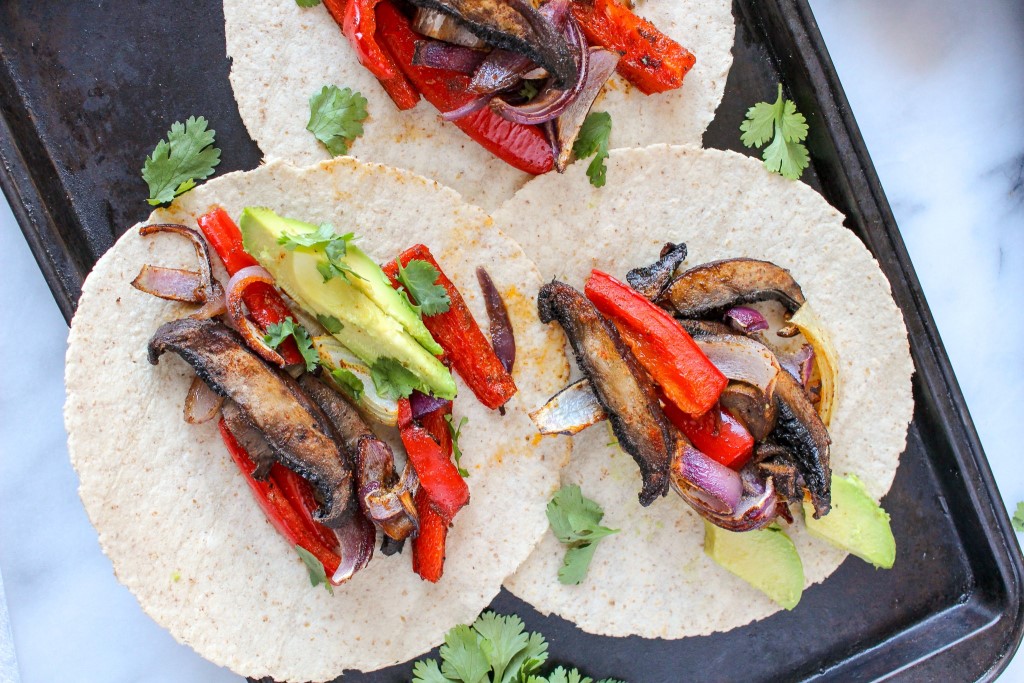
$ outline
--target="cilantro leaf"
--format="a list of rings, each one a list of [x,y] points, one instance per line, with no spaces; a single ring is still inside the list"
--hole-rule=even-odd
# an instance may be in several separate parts
[[[319,364],[319,353],[313,348],[312,341],[307,332],[301,325],[297,325],[292,317],[268,326],[264,338],[265,342],[274,349],[278,348],[287,338],[292,337],[295,341],[297,347],[305,362],[307,373],[315,370]]]
[[[314,587],[322,583],[330,594],[333,595],[333,588],[327,577],[325,569],[322,563],[317,557],[301,546],[295,544],[295,548],[308,570],[311,584]]]
[[[184,123],[174,122],[168,132],[166,140],[160,140],[151,155],[146,158],[141,173],[149,188],[148,203],[154,206],[170,202],[177,196],[195,187],[197,180],[202,180],[213,174],[215,168],[220,162],[221,151],[214,146],[215,131],[207,128],[208,124],[206,118],[191,116]]]
[[[535,82],[530,80],[524,80],[521,88],[519,92],[519,95],[528,101],[534,99],[539,93],[539,89]]]
[[[413,668],[413,676],[412,683],[451,683],[451,680],[445,677],[442,673],[436,660],[421,660],[416,663]]]
[[[309,8],[314,7],[320,4],[320,0],[295,0],[297,5],[304,8]]]
[[[317,262],[317,270],[326,282],[337,276],[342,276],[347,280],[350,275],[363,279],[359,274],[354,272],[344,259],[347,254],[348,244],[356,239],[354,233],[338,234],[330,223],[322,223],[315,231],[295,233],[284,233],[278,237],[278,242],[291,252],[301,248],[321,252],[326,260]]]
[[[344,325],[336,317],[328,315],[317,314],[316,318],[325,329],[331,334],[336,334],[340,332],[344,329]]]
[[[575,668],[567,670],[559,665],[551,674],[548,678],[548,683],[593,683],[591,678],[581,675],[579,671]]]
[[[440,651],[442,662],[441,670],[446,677],[466,683],[483,683],[487,680],[490,669],[487,656],[480,646],[478,634],[469,626],[463,624],[455,627],[448,632],[445,638],[445,643],[441,646]]]
[[[806,138],[809,130],[805,117],[797,111],[794,102],[783,98],[783,90],[780,82],[776,103],[759,102],[749,109],[745,119],[741,124],[741,142],[748,147],[760,147],[772,139],[771,144],[763,150],[762,157],[768,170],[793,180],[798,179],[809,164],[809,154],[803,142]]]
[[[341,369],[332,369],[331,376],[340,387],[348,393],[353,400],[357,402],[361,400],[365,388],[362,380],[349,370]]]
[[[512,658],[507,669],[506,674],[501,683],[510,683],[514,680],[522,681],[538,671],[548,658],[548,645],[541,633],[531,632],[528,637],[526,645],[522,651]]]
[[[460,475],[465,478],[470,476],[468,471],[461,467],[461,461],[462,453],[459,444],[459,439],[461,435],[461,430],[464,424],[468,422],[468,418],[464,416],[461,418],[457,427],[455,426],[453,416],[447,413],[444,417],[452,437],[453,455],[456,464]]]
[[[383,398],[394,399],[407,398],[420,383],[416,375],[402,365],[399,361],[389,357],[382,357],[377,359],[370,368],[371,378],[378,394]]]
[[[1012,525],[1015,531],[1020,532],[1024,532],[1024,502],[1018,502],[1012,518]]]
[[[403,267],[400,260],[396,261],[398,266],[398,279],[409,294],[418,304],[418,308],[423,315],[430,316],[446,312],[450,309],[451,301],[447,292],[443,285],[435,284],[440,276],[439,271],[429,262],[419,259],[411,259],[407,265]]]
[[[588,167],[586,173],[594,187],[601,187],[605,185],[607,168],[605,162],[608,156],[609,141],[612,125],[611,116],[608,112],[590,113],[583,123],[573,147],[573,151],[576,157],[580,159],[595,155]]]
[[[525,626],[520,618],[514,615],[500,616],[493,612],[486,612],[478,618],[473,627],[481,637],[480,646],[490,662],[490,668],[493,673],[493,681],[502,681],[509,664],[516,655],[525,649],[528,643],[528,637],[525,632]]]
[[[369,115],[366,108],[367,100],[360,93],[349,88],[340,89],[333,85],[325,85],[320,92],[310,98],[311,115],[307,127],[334,157],[348,153],[349,146],[355,139],[363,134],[363,123]]]
[[[559,582],[566,584],[579,584],[585,576],[599,540],[619,531],[599,525],[605,513],[597,503],[584,497],[578,485],[568,485],[561,488],[553,497],[545,510],[552,530],[558,540],[568,546],[563,564],[558,573]]]

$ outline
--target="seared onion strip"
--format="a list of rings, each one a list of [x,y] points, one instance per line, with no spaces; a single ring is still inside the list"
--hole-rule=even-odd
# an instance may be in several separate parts
[[[516,347],[513,329],[505,304],[491,277],[483,267],[478,267],[475,272],[483,294],[489,321],[489,328],[491,343],[497,357],[507,372],[512,373],[516,355]]]
[[[282,368],[287,364],[283,357],[266,343],[262,332],[250,319],[245,316],[242,295],[245,289],[250,285],[256,282],[262,282],[274,286],[274,280],[271,274],[261,266],[248,266],[238,271],[229,279],[227,297],[227,312],[233,324],[245,340],[248,346],[265,360]]]
[[[197,376],[193,380],[188,390],[184,405],[184,420],[190,424],[199,424],[207,422],[218,414],[226,398],[216,393],[201,379]]]

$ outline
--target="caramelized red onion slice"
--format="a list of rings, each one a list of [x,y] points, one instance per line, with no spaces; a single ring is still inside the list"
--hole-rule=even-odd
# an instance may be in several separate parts
[[[224,402],[225,398],[212,390],[203,380],[196,376],[189,387],[184,404],[184,420],[190,424],[199,424],[207,422],[219,413]]]
[[[537,125],[557,118],[579,97],[587,82],[590,65],[590,53],[583,33],[575,19],[568,17],[566,25],[565,36],[577,64],[579,75],[575,85],[571,89],[563,90],[554,87],[554,79],[550,79],[545,87],[533,100],[521,105],[514,105],[497,96],[490,104],[493,111],[507,120],[527,125]]]
[[[198,309],[188,316],[197,320],[209,319],[226,313],[226,301],[224,291],[220,284],[214,281],[212,292],[206,302]]]
[[[799,381],[805,389],[809,389],[815,360],[815,353],[814,348],[811,344],[805,343],[796,353],[786,356],[780,356],[779,361],[782,368]]]
[[[768,329],[769,325],[767,321],[761,313],[755,309],[744,306],[738,306],[728,310],[724,315],[725,321],[740,332],[747,333],[760,331]]]
[[[584,378],[566,387],[550,399],[545,405],[528,414],[541,434],[575,434],[607,418],[607,414],[593,390],[589,380]]]
[[[488,105],[490,101],[494,98],[494,94],[488,94],[473,99],[461,106],[453,110],[442,113],[442,118],[447,121],[454,121],[476,112]]]
[[[483,294],[489,321],[489,328],[491,343],[497,357],[507,372],[512,373],[516,355],[516,347],[513,329],[504,301],[490,276],[483,267],[478,267],[475,272]]]
[[[414,419],[418,419],[437,410],[445,407],[452,402],[448,400],[427,395],[415,389],[409,397],[412,415]]]
[[[558,172],[564,172],[571,161],[574,143],[587,116],[604,85],[615,71],[620,56],[616,52],[597,47],[589,49],[589,69],[583,88],[576,99],[570,103],[554,123],[557,133],[557,143],[552,145],[555,152],[555,167]]]
[[[681,442],[670,466],[670,479],[673,487],[689,504],[700,512],[706,511],[719,515],[731,515],[737,510],[743,493],[743,487],[739,474],[735,471],[719,463],[687,443]]]
[[[163,299],[191,303],[203,303],[206,299],[206,284],[199,273],[193,271],[160,267],[144,264],[135,279],[131,282],[132,286],[141,291]]]
[[[245,289],[252,283],[259,282],[274,285],[274,280],[270,273],[260,265],[243,268],[236,272],[230,279],[228,283],[227,302],[227,312],[234,326],[243,337],[249,347],[265,360],[280,367],[284,367],[287,361],[265,342],[262,331],[249,319],[245,316],[242,298]]]
[[[376,538],[376,531],[373,523],[364,516],[359,508],[358,503],[350,506],[340,526],[333,529],[338,541],[338,551],[340,559],[339,567],[330,579],[332,584],[336,586],[341,585],[351,578],[354,574],[367,565],[372,557]]]
[[[487,55],[481,51],[437,40],[421,40],[416,42],[412,64],[438,69],[444,69],[466,74],[473,74]]]
[[[712,363],[730,380],[746,382],[757,387],[769,398],[773,395],[776,379],[781,369],[775,355],[764,345],[752,339],[737,335],[713,335],[695,338],[696,343]]]

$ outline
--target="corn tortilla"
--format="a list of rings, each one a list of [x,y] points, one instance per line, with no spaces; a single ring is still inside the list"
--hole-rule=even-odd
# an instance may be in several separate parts
[[[226,47],[232,63],[230,80],[243,122],[267,158],[282,158],[305,164],[328,158],[330,153],[305,129],[310,116],[309,98],[327,84],[359,90],[369,101],[364,134],[351,145],[350,153],[360,158],[406,168],[457,189],[465,199],[491,211],[532,177],[494,157],[450,123],[443,122],[435,108],[423,100],[412,111],[399,111],[370,72],[360,65],[339,28],[322,4],[306,10],[283,0],[224,0]],[[679,90],[645,97],[616,74],[610,81],[594,110],[611,112],[614,123],[612,144],[623,147],[660,143],[699,143],[723,96],[735,33],[731,2],[724,0],[640,0],[634,9],[691,51],[698,59]]]
[[[178,222],[194,226],[196,217],[219,203],[236,219],[245,205],[269,206],[280,214],[357,232],[363,251],[384,262],[418,241],[429,246],[486,331],[487,317],[474,270],[485,264],[508,305],[519,352],[514,374],[519,389],[504,418],[482,406],[459,379],[455,417],[468,417],[460,438],[472,498],[450,532],[444,578],[434,586],[411,572],[410,551],[388,558],[377,553],[369,566],[330,596],[322,587],[312,588],[299,556],[266,520],[221,442],[214,421],[193,427],[182,420],[182,403],[193,371],[171,353],[155,367],[146,361],[146,343],[161,323],[187,314],[195,307],[159,300],[128,285],[143,264],[195,268],[191,245],[173,234],[142,238],[133,227],[100,260],[86,282],[72,328],[67,356],[65,417],[71,459],[80,477],[80,496],[117,575],[158,623],[209,660],[248,676],[300,681],[333,679],[347,669],[372,670],[411,659],[438,644],[454,624],[473,621],[498,592],[504,578],[524,560],[547,527],[544,509],[568,455],[569,444],[552,441],[534,445],[535,430],[521,407],[534,405],[563,384],[569,374],[556,331],[538,323],[534,301],[541,279],[518,245],[496,231],[483,211],[461,202],[454,192],[411,173],[345,158],[302,169],[280,162],[218,178],[180,197],[169,209],[154,212],[149,222]]]
[[[519,241],[546,280],[555,277],[581,289],[593,267],[624,280],[628,269],[655,261],[665,241],[686,242],[690,252],[683,268],[718,259],[742,256],[768,260],[790,269],[830,335],[839,356],[840,395],[830,429],[833,476],[857,474],[877,501],[889,490],[901,456],[913,410],[911,379],[913,369],[904,322],[877,262],[852,232],[843,227],[843,216],[808,186],[767,173],[760,161],[733,152],[658,145],[647,148],[613,151],[608,162],[607,186],[593,189],[579,164],[561,176],[549,175],[528,184],[494,214],[496,226]],[[759,592],[704,555],[702,520],[674,492],[645,509],[636,502],[640,479],[634,461],[614,445],[610,430],[598,425],[575,436],[572,461],[563,474],[563,482],[580,484],[585,495],[597,501],[606,512],[603,524],[622,531],[601,541],[583,584],[563,587],[555,578],[565,550],[550,532],[506,586],[544,613],[556,613],[590,632],[604,635],[679,638],[732,629],[774,613],[780,608]],[[847,554],[810,536],[799,520],[786,530],[800,551],[808,587],[830,576]]]

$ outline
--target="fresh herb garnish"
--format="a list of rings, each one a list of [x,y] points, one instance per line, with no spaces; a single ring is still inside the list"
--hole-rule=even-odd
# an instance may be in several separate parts
[[[322,563],[317,557],[301,546],[295,544],[295,548],[303,562],[306,566],[308,571],[311,584],[314,587],[322,583],[330,594],[333,595],[333,588],[327,577],[325,569]]]
[[[430,316],[446,312],[450,309],[451,302],[448,294],[443,285],[435,284],[440,276],[439,271],[429,262],[419,259],[411,259],[407,265],[403,267],[400,260],[396,261],[398,268],[398,279],[411,296],[418,304],[414,309],[420,311],[423,315]]]
[[[605,513],[597,503],[584,497],[578,485],[568,485],[562,487],[554,496],[545,509],[552,530],[558,540],[568,546],[562,566],[558,573],[558,580],[564,584],[575,585],[581,583],[585,576],[599,540],[619,531],[599,525]]]
[[[1012,525],[1015,531],[1020,532],[1024,532],[1024,502],[1018,502],[1012,518]]]
[[[456,427],[453,416],[447,413],[444,417],[452,438],[453,455],[458,471],[464,478],[469,476],[468,471],[461,467],[461,461],[462,453],[459,445],[459,441],[462,427],[468,422],[468,418],[463,416]]]
[[[191,116],[185,123],[173,122],[165,140],[160,140],[151,155],[145,159],[142,176],[149,186],[148,203],[153,206],[170,202],[177,196],[195,187],[197,180],[202,180],[213,174],[215,168],[220,162],[221,151],[214,146],[215,131],[207,128],[209,122],[204,118]]]
[[[307,373],[315,370],[319,363],[319,353],[312,347],[312,342],[306,330],[301,325],[297,325],[292,318],[287,318],[280,323],[275,323],[268,326],[264,338],[265,342],[274,349],[278,348],[284,341],[290,337],[294,339],[297,347],[305,362]]]
[[[320,4],[320,0],[295,0],[297,5],[300,7],[307,8],[314,7]]]
[[[340,387],[347,392],[354,401],[360,401],[365,388],[363,382],[355,374],[348,370],[342,369],[332,369],[331,376]]]
[[[367,100],[360,93],[349,88],[340,89],[335,85],[325,86],[310,98],[311,115],[307,127],[332,155],[339,156],[348,153],[350,143],[363,134],[363,122],[369,116],[366,108]]]
[[[548,646],[543,636],[536,632],[526,632],[524,622],[515,615],[501,616],[489,611],[481,615],[472,626],[459,625],[449,631],[440,650],[441,662],[431,659],[418,661],[414,666],[412,683],[593,683],[592,679],[581,675],[578,670],[558,667],[547,676],[538,673],[548,658]],[[610,679],[604,679],[598,683],[623,683]]]
[[[783,90],[781,82],[778,86],[778,95],[775,103],[759,102],[749,109],[740,128],[742,132],[741,141],[746,147],[760,147],[772,138],[771,144],[763,150],[762,157],[768,170],[793,180],[798,179],[809,164],[809,154],[803,143],[809,133],[805,117],[797,111],[794,102],[783,98]]]
[[[354,272],[344,260],[347,253],[348,244],[356,239],[354,233],[337,234],[331,224],[323,223],[315,231],[300,233],[284,233],[278,237],[278,243],[284,246],[288,251],[293,251],[299,248],[305,248],[322,251],[327,260],[317,262],[317,270],[326,282],[339,275],[347,280],[350,275],[363,279],[359,274]]]
[[[535,82],[530,80],[524,80],[522,87],[520,90],[519,95],[526,100],[529,101],[533,99],[539,94],[539,90]]]
[[[342,331],[344,327],[340,320],[333,316],[317,314],[317,319],[324,328],[331,334],[336,334]]]
[[[586,171],[591,184],[595,187],[603,187],[606,182],[607,167],[605,162],[609,153],[609,139],[612,126],[611,115],[606,112],[596,112],[588,115],[581,128],[573,147],[573,152],[578,159],[583,159],[595,154]]]
[[[380,357],[370,367],[371,378],[379,396],[388,399],[394,399],[407,398],[419,386],[420,382],[416,375],[402,365],[399,361],[389,357]]]

